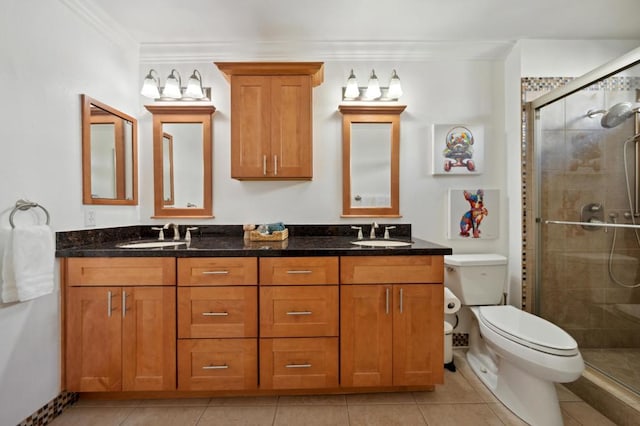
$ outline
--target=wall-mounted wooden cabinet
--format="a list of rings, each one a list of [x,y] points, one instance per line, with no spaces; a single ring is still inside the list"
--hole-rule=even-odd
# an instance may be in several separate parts
[[[231,177],[240,180],[310,180],[313,175],[312,144],[312,88],[320,84],[323,78],[323,64],[319,62],[303,63],[235,63],[215,63],[231,84]]]

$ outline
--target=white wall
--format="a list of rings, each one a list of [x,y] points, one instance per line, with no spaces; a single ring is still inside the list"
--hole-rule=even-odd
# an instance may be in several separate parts
[[[3,129],[0,160],[0,230],[9,229],[8,216],[17,199],[24,198],[40,203],[50,211],[52,227],[55,231],[84,228],[81,180],[81,151],[80,94],[85,93],[122,111],[135,115],[138,105],[138,55],[135,46],[119,47],[79,17],[60,1],[4,0],[0,23],[0,78],[3,90],[0,114]],[[10,305],[0,305],[0,425],[17,424],[59,393],[60,361],[59,292],[29,302]],[[138,222],[138,209],[134,207],[95,208],[100,225],[126,225]],[[16,222],[33,220],[32,213],[20,212],[15,216]],[[0,243],[3,247],[7,236],[3,231]]]
[[[192,64],[145,64],[141,66],[140,76],[152,68],[158,70],[163,81],[174,65],[183,76],[196,68],[202,73],[205,86],[212,86],[212,101],[216,108],[213,120],[214,142],[213,198],[215,219],[198,223],[238,224],[282,221],[286,223],[331,223],[370,222],[372,219],[341,219],[342,203],[341,115],[338,110],[341,90],[352,67],[364,86],[368,75],[373,67],[384,86],[388,82],[392,69],[396,69],[402,81],[405,94],[400,101],[408,106],[401,116],[400,171],[400,210],[403,217],[388,222],[412,223],[415,236],[450,246],[459,252],[480,250],[506,253],[507,227],[502,225],[498,240],[453,241],[446,238],[446,200],[448,188],[505,188],[503,116],[503,75],[501,62],[484,61],[382,62],[346,62],[327,61],[324,65],[324,82],[313,90],[314,122],[314,175],[312,181],[259,182],[230,179],[230,86],[212,62]],[[477,123],[485,126],[485,169],[482,174],[473,176],[432,176],[431,171],[431,124]],[[140,107],[141,179],[152,180],[151,138],[151,114]],[[153,212],[153,192],[151,186],[141,189],[141,222],[149,222]],[[507,218],[504,193],[499,217]]]

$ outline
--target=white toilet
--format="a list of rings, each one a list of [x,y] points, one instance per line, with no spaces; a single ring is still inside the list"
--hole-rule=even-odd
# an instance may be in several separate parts
[[[464,254],[445,256],[445,284],[460,300],[463,306],[469,307],[474,317],[469,337],[468,363],[479,378],[504,405],[526,422],[535,426],[563,425],[562,418],[554,382],[563,383],[574,381],[580,377],[584,369],[584,363],[576,342],[569,334],[550,322],[509,305],[501,305],[506,278],[507,258],[496,254]]]

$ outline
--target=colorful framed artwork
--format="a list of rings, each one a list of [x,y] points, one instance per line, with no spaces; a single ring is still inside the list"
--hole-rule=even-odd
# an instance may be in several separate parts
[[[448,198],[448,203],[449,209],[448,216],[447,239],[498,239],[499,220],[500,191],[497,189],[449,189]]]
[[[484,163],[484,153],[483,126],[475,125],[453,124],[436,124],[432,126],[432,175],[469,175],[480,174],[483,169]]]

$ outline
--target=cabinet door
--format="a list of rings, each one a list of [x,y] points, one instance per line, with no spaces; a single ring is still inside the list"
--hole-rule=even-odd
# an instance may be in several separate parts
[[[259,76],[233,76],[231,80],[231,176],[238,179],[265,178],[272,170],[272,162],[270,157],[271,101],[271,85],[269,77]]]
[[[176,388],[176,292],[175,287],[124,287],[122,294],[123,313],[122,318],[123,326],[122,330],[123,358],[122,368],[123,382],[123,390],[129,391],[148,390],[171,390]]]
[[[392,386],[392,333],[393,325],[392,314],[392,287],[381,285],[349,285],[341,287],[341,324],[340,328],[341,350],[341,386],[346,387],[385,386]]]
[[[312,125],[311,76],[273,76],[271,80],[271,157],[273,177],[280,178],[312,179]]]
[[[120,287],[67,287],[66,314],[66,390],[71,391],[89,392],[94,391],[122,391],[121,368],[122,359],[121,352],[121,330]]]
[[[443,362],[443,334],[442,330],[443,318],[443,290],[441,284],[414,284],[410,285],[394,285],[393,330],[393,384],[398,386],[422,385],[443,383],[444,377]]]

